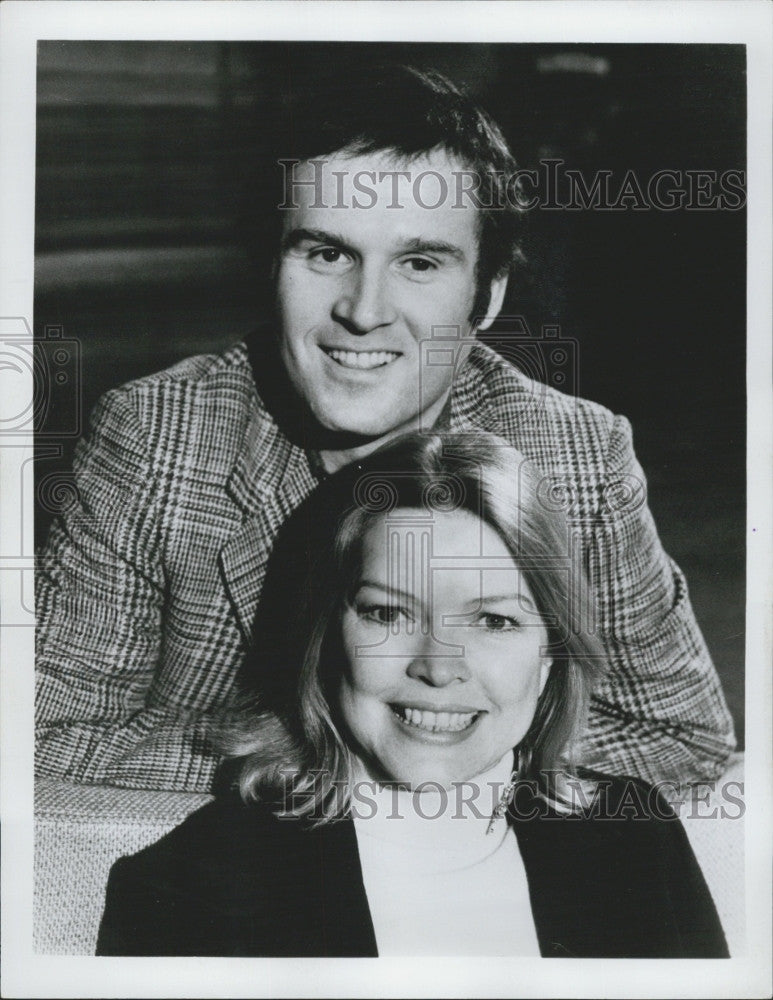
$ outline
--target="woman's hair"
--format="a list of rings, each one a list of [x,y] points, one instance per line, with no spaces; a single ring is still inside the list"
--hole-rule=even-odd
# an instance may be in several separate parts
[[[470,434],[414,433],[397,439],[326,481],[285,523],[274,545],[255,626],[256,644],[246,668],[244,704],[223,727],[218,746],[237,762],[242,797],[270,801],[288,810],[323,821],[339,817],[347,810],[353,762],[339,721],[335,697],[342,670],[341,615],[358,581],[362,539],[370,524],[403,508],[421,509],[428,516],[462,510],[481,518],[501,536],[527,583],[547,631],[548,645],[544,653],[554,661],[531,724],[518,746],[521,778],[532,780],[547,798],[561,798],[555,782],[556,773],[571,771],[573,743],[584,724],[591,690],[606,661],[601,645],[585,624],[592,620],[592,599],[567,522],[551,500],[549,485],[523,456],[496,436],[477,431]]]

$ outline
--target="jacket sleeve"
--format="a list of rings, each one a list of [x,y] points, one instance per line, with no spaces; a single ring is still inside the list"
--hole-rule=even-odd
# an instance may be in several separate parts
[[[172,712],[145,706],[146,696],[161,657],[165,583],[158,527],[156,480],[138,406],[125,389],[108,392],[94,410],[90,438],[79,444],[74,461],[71,501],[52,526],[47,545],[36,561],[36,767],[39,774],[84,782],[122,783],[113,765],[131,763],[125,773],[142,774],[144,787],[197,786],[183,770],[191,736]],[[208,776],[197,783],[202,790],[208,785]]]
[[[610,670],[597,688],[592,703],[586,747],[586,760],[611,773],[635,775],[649,781],[715,779],[721,774],[735,745],[733,725],[716,672],[693,613],[684,576],[662,548],[647,502],[645,477],[634,454],[630,426],[625,418],[615,417],[610,438],[600,512],[593,527],[589,556],[589,574],[597,605],[598,627],[610,661]]]

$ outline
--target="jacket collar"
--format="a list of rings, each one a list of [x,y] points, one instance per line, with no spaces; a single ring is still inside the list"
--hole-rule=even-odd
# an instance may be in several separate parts
[[[452,391],[450,413],[450,429],[457,432],[482,430],[511,440],[520,423],[533,421],[535,399],[533,384],[516,368],[505,361],[495,350],[476,340],[470,348],[466,358],[455,378]]]
[[[228,494],[246,517],[254,515],[260,504],[280,492],[291,492],[297,484],[298,477],[303,478],[309,471],[309,464],[303,449],[292,443],[283,432],[258,393],[253,367],[247,346],[243,345],[236,372],[239,390],[244,399],[246,418],[239,448],[226,487]]]
[[[247,954],[265,954],[265,941],[272,940],[273,955],[376,957],[377,945],[359,857],[355,825],[350,817],[310,829],[305,821],[267,819],[262,807],[247,808],[259,830],[248,838],[249,855],[240,866],[239,885],[246,898],[245,905],[254,913],[246,924],[254,936],[247,944]],[[598,866],[598,851],[593,850],[593,830],[576,819],[563,819],[526,787],[516,791],[518,807],[509,811],[508,818],[517,838],[527,876],[532,911],[542,957],[579,957],[590,952],[605,955],[612,934],[608,909],[610,875]],[[265,871],[276,872],[269,881],[274,897],[267,900]],[[262,846],[257,856],[251,846],[257,841]],[[585,843],[591,848],[591,856],[586,858]],[[254,876],[257,880],[253,891],[249,883]]]
[[[236,371],[238,386],[246,401],[247,416],[241,444],[227,484],[228,493],[246,516],[254,513],[257,505],[279,491],[292,493],[299,479],[308,479],[312,464],[303,449],[289,440],[259,394],[258,384],[266,382],[265,374],[257,375],[258,360],[247,344],[242,344]],[[453,431],[484,430],[501,435],[506,431],[497,399],[490,383],[501,371],[503,363],[493,350],[477,342],[472,345],[464,364],[455,378],[449,403],[443,422]],[[508,380],[508,396],[529,395],[521,378]],[[507,404],[514,407],[518,401],[510,397]]]

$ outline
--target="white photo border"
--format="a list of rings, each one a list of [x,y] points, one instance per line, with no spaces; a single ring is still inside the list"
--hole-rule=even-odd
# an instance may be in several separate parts
[[[770,5],[764,0],[714,0],[592,3],[581,0],[476,2],[435,0],[357,4],[339,0],[213,2],[209,0],[84,2],[6,0],[0,7],[0,219],[0,316],[32,319],[35,179],[36,47],[37,40],[307,40],[477,42],[733,43],[746,45],[748,74],[748,308],[747,365],[748,431],[746,775],[747,955],[720,961],[481,959],[130,959],[44,956],[32,954],[33,788],[32,772],[33,632],[31,628],[4,628],[1,639],[2,666],[0,807],[3,822],[2,907],[4,995],[19,997],[491,996],[758,997],[770,996],[771,944],[771,733],[771,653],[773,416],[771,384],[771,111],[772,77]],[[32,454],[32,440],[19,439],[0,448],[0,571],[3,622],[13,621],[15,604],[26,599],[32,575],[32,515],[21,508],[18,482]],[[31,380],[12,380],[3,384],[16,413],[31,396]]]

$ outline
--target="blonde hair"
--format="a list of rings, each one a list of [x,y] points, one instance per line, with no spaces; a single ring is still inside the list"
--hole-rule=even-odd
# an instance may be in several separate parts
[[[256,647],[249,663],[245,700],[220,731],[219,748],[238,761],[238,784],[244,800],[265,799],[275,804],[277,810],[323,822],[342,817],[348,810],[353,758],[337,720],[334,696],[342,662],[340,616],[359,574],[361,541],[370,523],[398,508],[421,508],[438,514],[463,509],[481,518],[501,536],[524,576],[546,626],[551,669],[529,729],[518,746],[521,778],[532,781],[551,802],[562,798],[559,775],[574,772],[573,745],[584,724],[592,689],[606,662],[601,644],[584,623],[592,618],[590,594],[566,518],[554,508],[535,467],[503,440],[482,432],[463,434],[433,432],[404,435],[327,480],[286,522],[275,544],[256,622]]]

